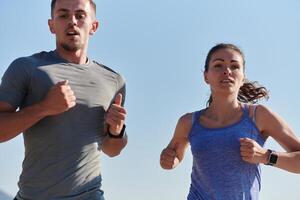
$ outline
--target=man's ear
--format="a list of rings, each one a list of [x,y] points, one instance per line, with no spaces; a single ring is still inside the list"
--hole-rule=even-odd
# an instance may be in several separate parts
[[[53,24],[53,20],[51,19],[48,20],[48,25],[51,33],[55,34],[54,25]]]
[[[96,32],[98,28],[100,23],[98,22],[100,21],[95,20],[92,24],[92,26],[89,32],[90,35],[92,35]]]

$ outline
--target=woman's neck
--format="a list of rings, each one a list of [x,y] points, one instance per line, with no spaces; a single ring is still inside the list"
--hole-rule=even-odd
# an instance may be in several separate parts
[[[207,108],[205,116],[211,119],[222,122],[224,121],[224,122],[236,117],[236,116],[240,114],[242,110],[241,108],[241,104],[237,99],[236,97],[226,98],[224,98],[224,96],[219,98],[215,96],[214,98],[213,96],[213,100],[209,107]]]

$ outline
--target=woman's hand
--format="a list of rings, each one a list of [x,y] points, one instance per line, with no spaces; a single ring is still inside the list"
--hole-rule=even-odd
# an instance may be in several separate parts
[[[163,169],[172,169],[176,167],[179,163],[180,162],[178,158],[175,150],[169,147],[167,147],[161,152],[160,159],[160,164]]]
[[[240,138],[240,153],[243,160],[249,163],[255,164],[262,163],[266,164],[268,161],[268,151],[262,147],[254,140],[247,138]]]

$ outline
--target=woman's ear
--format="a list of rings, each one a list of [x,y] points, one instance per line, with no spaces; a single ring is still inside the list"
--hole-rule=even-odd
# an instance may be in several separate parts
[[[207,76],[207,72],[205,71],[203,72],[204,80],[207,84],[209,84]]]
[[[247,80],[247,79],[244,74],[244,77],[242,81],[243,85]]]

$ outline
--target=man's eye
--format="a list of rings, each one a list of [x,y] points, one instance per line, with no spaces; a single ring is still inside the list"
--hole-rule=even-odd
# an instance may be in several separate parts
[[[60,18],[64,19],[68,17],[66,14],[62,14],[64,15],[59,15],[59,19]]]
[[[83,14],[80,14],[76,15],[76,18],[79,19],[84,19],[85,17],[85,15]]]
[[[213,67],[217,68],[221,68],[223,66],[220,64],[218,64]]]

